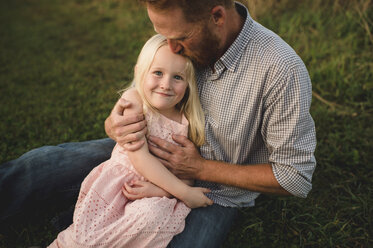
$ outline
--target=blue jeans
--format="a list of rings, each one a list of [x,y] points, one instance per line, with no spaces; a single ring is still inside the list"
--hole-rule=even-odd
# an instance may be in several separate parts
[[[224,242],[238,213],[238,208],[224,207],[214,204],[205,208],[201,208],[193,209],[187,217],[184,231],[173,238],[167,248],[187,248],[191,247],[196,248],[219,248]]]
[[[114,140],[108,139],[93,140],[93,141],[66,143],[55,146],[46,146],[34,149],[24,154],[19,158],[0,165],[0,197],[2,204],[0,204],[0,222],[17,217],[22,214],[28,215],[30,211],[41,208],[52,203],[56,206],[60,205],[73,204],[77,199],[81,183],[91,170],[102,162],[110,158],[112,150],[115,144]]]
[[[46,146],[29,151],[17,159],[5,163],[0,166],[0,197],[2,204],[0,204],[0,222],[9,218],[15,217],[19,214],[24,213],[28,214],[30,210],[42,208],[43,204],[50,205],[65,204],[74,204],[78,196],[81,183],[93,168],[102,162],[110,158],[115,142],[110,139],[102,139],[83,142],[66,143],[55,146]],[[184,231],[180,234],[174,237],[168,247],[176,247],[180,248],[185,247],[214,247],[218,247],[223,243],[238,212],[237,208],[226,208],[215,204],[205,208],[193,209],[186,219],[186,225]],[[72,223],[71,214],[68,222]]]

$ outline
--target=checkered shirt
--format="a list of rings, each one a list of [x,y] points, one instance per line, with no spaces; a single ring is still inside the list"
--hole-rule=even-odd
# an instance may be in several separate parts
[[[201,103],[205,113],[206,125],[205,123],[206,142],[200,149],[202,156],[207,159],[243,165],[267,163],[271,164],[274,176],[282,187],[295,196],[306,197],[312,187],[311,180],[316,164],[314,153],[316,142],[315,126],[309,111],[312,95],[311,82],[306,68],[302,61],[292,48],[288,45],[277,35],[253,20],[244,6],[236,2],[236,7],[241,15],[246,16],[246,20],[240,34],[226,52],[214,65],[214,70],[207,68],[197,72],[197,79]],[[198,186],[210,188],[212,192],[207,195],[216,203],[223,206],[238,207],[252,206],[259,193],[238,188],[209,182],[197,181]]]

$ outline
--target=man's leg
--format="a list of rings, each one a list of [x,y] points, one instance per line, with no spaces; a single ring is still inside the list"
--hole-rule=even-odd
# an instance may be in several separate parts
[[[48,203],[53,205],[73,203],[77,198],[81,183],[87,174],[96,166],[102,162],[110,158],[111,152],[115,144],[114,140],[108,139],[104,139],[82,142],[66,143],[55,146],[46,146],[29,151],[17,159],[5,163],[0,166],[0,197],[2,204],[0,204],[0,222],[16,217],[21,214],[33,209],[41,209],[43,205]]]
[[[214,204],[205,208],[198,208],[192,210],[186,219],[186,223],[184,231],[178,235],[174,237],[168,246],[170,248],[217,248],[221,246],[226,238],[235,219],[238,213],[238,208],[223,207],[216,204]]]

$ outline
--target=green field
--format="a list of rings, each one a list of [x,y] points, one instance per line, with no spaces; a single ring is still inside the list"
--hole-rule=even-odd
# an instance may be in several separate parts
[[[276,32],[296,50],[307,66],[313,83],[313,99],[311,112],[316,124],[318,141],[316,156],[318,163],[313,180],[313,189],[306,199],[290,197],[260,196],[255,207],[243,210],[224,247],[373,247],[373,107],[373,5],[371,0],[243,0],[257,21]],[[103,123],[119,96],[117,92],[132,80],[132,70],[140,48],[154,32],[145,10],[134,0],[64,0],[1,0],[0,5],[0,163],[13,159],[35,147],[73,141],[81,141],[106,137]],[[8,231],[0,235],[0,247],[26,247],[34,245],[43,247],[51,242],[57,234],[50,226],[49,221],[52,215],[48,213],[37,221],[26,221],[21,225],[10,226]]]

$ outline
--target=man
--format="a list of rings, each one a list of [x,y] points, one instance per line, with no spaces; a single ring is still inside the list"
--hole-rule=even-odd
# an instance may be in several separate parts
[[[212,192],[208,196],[216,203],[210,207],[192,210],[186,221],[186,229],[172,240],[170,247],[218,247],[226,236],[236,213],[236,207],[252,206],[259,193],[290,195],[305,197],[311,188],[311,179],[315,166],[314,150],[316,142],[314,124],[309,112],[311,97],[311,86],[308,73],[302,61],[289,46],[276,35],[251,19],[245,7],[232,1],[216,0],[207,1],[153,0],[144,0],[155,31],[165,36],[172,51],[190,57],[198,69],[197,77],[200,97],[206,119],[206,142],[198,151],[187,138],[178,136],[173,137],[180,147],[154,137],[148,137],[157,146],[149,146],[150,151],[160,158],[164,165],[181,178],[196,179],[198,186],[210,188]],[[123,109],[130,106],[123,100],[119,100],[105,124],[107,134],[128,149],[138,149],[142,144],[136,141],[146,132],[146,122],[129,121],[130,116],[122,116]],[[132,194],[141,194],[141,189],[133,189]]]
[[[292,195],[306,197],[311,188],[311,180],[315,165],[314,150],[316,145],[314,124],[309,112],[311,100],[311,83],[306,69],[301,60],[289,46],[276,35],[251,19],[245,7],[230,0],[147,0],[146,6],[155,30],[168,38],[169,45],[173,51],[190,57],[198,69],[197,77],[201,102],[205,112],[206,126],[206,142],[198,151],[188,139],[176,136],[175,140],[181,147],[172,145],[160,139],[149,137],[158,147],[148,147],[171,170],[180,177],[196,179],[196,185],[212,189],[208,195],[214,202],[212,206],[192,210],[186,221],[185,230],[171,241],[169,247],[219,247],[224,240],[237,213],[237,207],[253,206],[256,197],[261,193]],[[18,204],[29,204],[33,196],[46,197],[56,193],[59,199],[70,199],[78,192],[80,183],[92,168],[109,157],[114,142],[105,139],[96,141],[66,144],[55,147],[45,147],[29,152],[22,157],[0,167],[0,194],[9,203],[1,212],[3,218],[16,213]],[[107,134],[127,149],[137,150],[143,144],[136,141],[147,132],[143,116],[122,116],[123,110],[130,104],[120,99],[104,124]],[[28,187],[13,185],[22,175],[28,183]],[[65,193],[72,193],[70,198]]]

